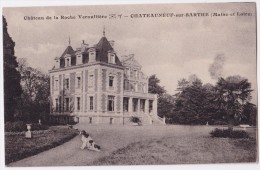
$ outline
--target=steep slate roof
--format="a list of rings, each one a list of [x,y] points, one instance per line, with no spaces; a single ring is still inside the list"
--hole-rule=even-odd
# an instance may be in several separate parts
[[[98,61],[108,63],[108,51],[114,51],[112,47],[105,36],[103,37],[102,37],[98,43],[98,45],[97,43],[95,47],[96,49],[96,61]],[[116,55],[115,59],[116,65],[122,66],[122,65],[117,55]]]
[[[75,52],[71,46],[69,45],[65,50],[61,56],[60,58],[65,58],[63,57],[67,54],[70,54],[72,57],[75,53]]]
[[[108,51],[114,51],[112,47],[106,37],[105,36],[100,39],[100,41],[94,47],[96,50],[96,61],[105,62],[103,63],[108,63]],[[70,54],[72,58],[71,63],[72,61],[71,65],[75,65],[76,63],[76,57],[75,55],[77,51],[77,49],[75,50],[69,45],[62,54],[60,58],[62,60],[64,60],[64,58],[66,54]],[[115,57],[115,64],[121,66],[123,66],[122,65],[117,55]],[[88,54],[87,52],[89,48],[87,48],[83,51],[82,52],[87,55],[86,57],[88,58]],[[65,64],[64,61],[62,61],[61,62],[62,67],[64,67],[63,65]]]

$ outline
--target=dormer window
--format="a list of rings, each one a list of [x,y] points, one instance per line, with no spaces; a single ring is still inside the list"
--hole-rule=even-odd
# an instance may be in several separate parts
[[[115,53],[109,53],[108,56],[108,63],[116,64],[115,63]]]
[[[60,60],[57,56],[55,59],[55,67],[56,69],[60,67]]]
[[[67,65],[66,64],[67,67],[70,66],[70,61],[68,57],[67,59],[67,63],[66,61]]]
[[[96,52],[94,48],[90,48],[88,52],[89,52],[89,62],[94,62],[96,59]]]
[[[82,55],[77,55],[77,64],[82,64]]]

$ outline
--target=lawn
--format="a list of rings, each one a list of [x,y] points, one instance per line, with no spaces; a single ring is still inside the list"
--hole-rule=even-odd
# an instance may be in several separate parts
[[[76,131],[72,129],[68,129],[67,127],[50,127],[50,131],[46,133],[44,133],[34,134],[32,139],[28,139],[23,135],[5,135],[5,154],[6,164],[34,155],[46,150],[50,149],[54,147],[62,144],[77,135]]]
[[[83,124],[76,127],[81,130],[84,130],[90,134],[96,143],[101,146],[101,152],[98,152],[80,149],[81,144],[80,135],[67,142],[62,145],[28,158],[15,162],[9,164],[8,166],[14,167],[27,166],[75,166],[98,165],[140,165],[163,164],[180,164],[203,163],[229,163],[252,162],[256,162],[256,128],[251,128],[247,129],[251,137],[250,139],[239,139],[217,138],[212,138],[209,133],[216,128],[223,128],[216,126],[189,126],[177,125],[155,126],[135,126],[103,125],[89,125]]]
[[[215,128],[211,126],[174,126],[140,127],[134,127],[129,129],[135,128],[137,130],[126,130],[124,134],[136,142],[131,142],[125,146],[117,149],[107,156],[102,157],[92,162],[91,165],[140,165],[163,164],[176,164],[211,163],[231,163],[252,162],[256,162],[256,129],[247,129],[251,137],[250,139],[238,139],[216,138],[210,137],[209,132]],[[118,139],[122,138],[119,132],[123,133],[124,130],[120,130],[117,134]]]

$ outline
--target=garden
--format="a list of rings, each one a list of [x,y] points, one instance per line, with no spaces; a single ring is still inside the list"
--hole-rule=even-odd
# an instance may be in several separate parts
[[[24,158],[35,155],[41,152],[48,150],[64,143],[75,137],[79,133],[75,130],[64,126],[52,126],[50,127],[46,125],[38,124],[31,124],[32,128],[31,134],[32,132],[32,138],[26,138],[25,135],[26,129],[26,125],[21,121],[16,122],[7,122],[5,125],[6,132],[5,133],[5,156],[6,164],[23,159]]]

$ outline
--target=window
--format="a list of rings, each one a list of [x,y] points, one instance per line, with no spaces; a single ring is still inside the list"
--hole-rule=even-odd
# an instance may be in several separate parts
[[[108,111],[114,111],[114,96],[108,96]]]
[[[109,54],[108,58],[108,62],[111,63],[113,63],[114,65],[115,61],[115,54]]]
[[[81,77],[77,77],[77,88],[80,88],[81,86]]]
[[[55,80],[55,90],[58,90],[58,80]]]
[[[113,87],[114,76],[113,78],[113,76],[109,76],[109,87]]]
[[[69,98],[65,98],[65,102],[66,106],[65,110],[68,111],[69,111]]]
[[[126,68],[126,74],[129,78],[130,76],[130,69],[128,68]]]
[[[55,110],[56,108],[56,112],[58,112],[59,105],[58,100],[59,99],[55,99],[56,105]]]
[[[145,100],[144,99],[140,99],[140,111],[145,112]]]
[[[77,97],[77,109],[79,112],[80,108],[80,97]]]
[[[137,83],[134,83],[134,91],[137,92]]]
[[[124,82],[124,90],[129,90],[130,89],[129,86],[129,82],[130,81],[126,80]]]
[[[93,96],[90,96],[90,106],[89,110],[91,110],[92,112],[93,108]]]
[[[69,89],[69,78],[66,78],[65,81],[65,88],[68,89]]]
[[[67,66],[70,66],[70,61],[68,57],[67,60]]]
[[[137,79],[138,77],[138,71],[136,70],[134,70],[134,78]]]
[[[94,75],[89,75],[89,87],[93,87],[94,83]]]
[[[124,112],[128,112],[128,106],[129,98],[124,97],[123,100],[123,110]]]
[[[89,117],[89,123],[92,124],[92,117]]]
[[[89,62],[94,62],[95,61],[95,57],[96,57],[94,49],[91,49],[90,53],[89,51]]]
[[[138,99],[133,99],[133,112],[137,112],[138,108]]]

